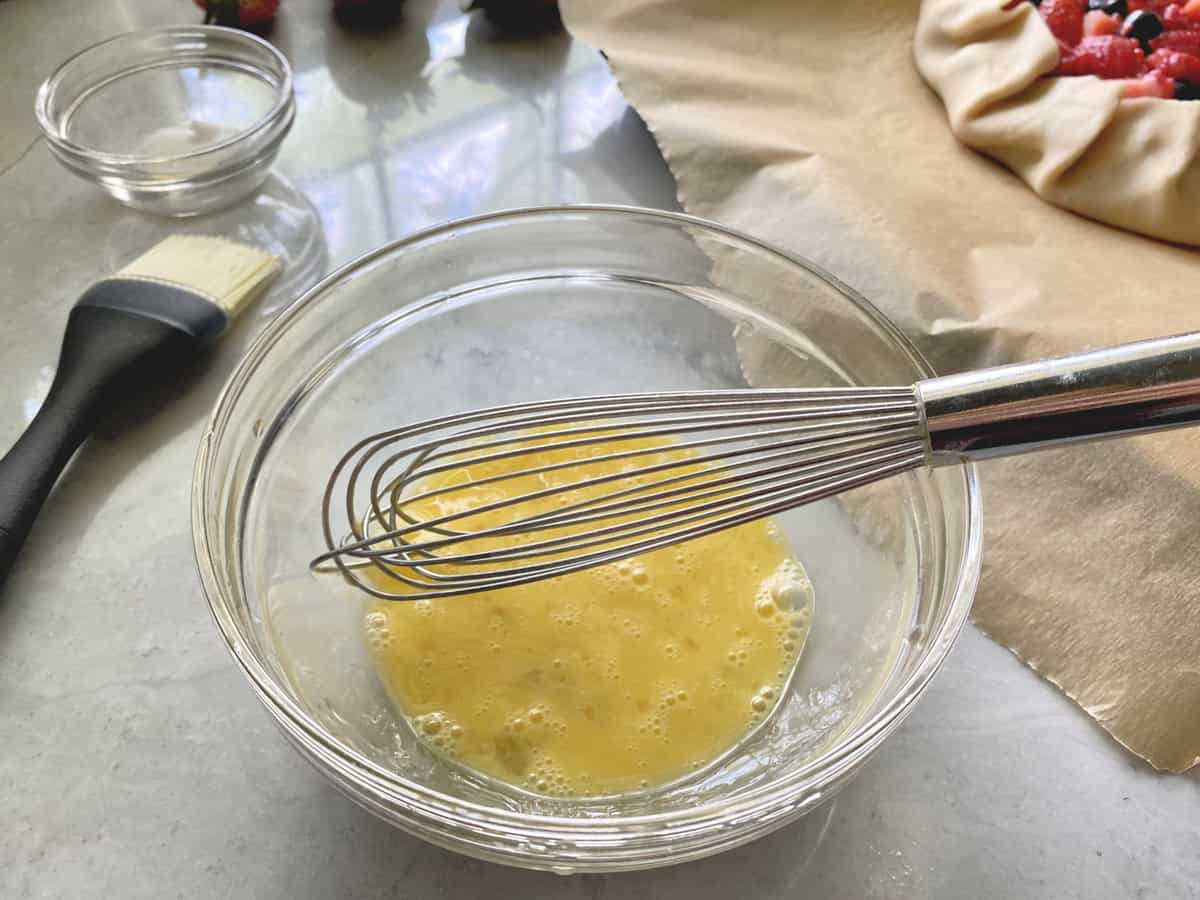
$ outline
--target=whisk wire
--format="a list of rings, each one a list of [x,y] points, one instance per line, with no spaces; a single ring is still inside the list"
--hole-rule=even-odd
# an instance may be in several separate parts
[[[831,495],[923,463],[926,452],[920,414],[912,388],[833,388],[663,393],[529,403],[438,419],[383,432],[358,441],[337,463],[323,496],[323,529],[327,550],[312,562],[318,569],[332,563],[344,576],[378,598],[403,599],[459,595],[553,577],[699,537]],[[344,483],[348,537],[336,541],[330,515],[338,485]],[[357,497],[366,478],[368,512],[359,514]],[[580,477],[562,479],[572,469],[582,470]],[[482,491],[485,502],[466,502]]]
[[[524,584],[562,575],[660,549],[783,512],[796,506],[826,498],[880,479],[919,467],[924,462],[924,450],[920,449],[901,456],[871,471],[849,475],[741,512],[710,519],[700,525],[673,531],[659,531],[654,537],[583,555],[520,569],[501,569],[485,575],[441,577],[448,585],[433,584],[411,577],[400,570],[376,564],[391,580],[399,581],[417,589],[417,593],[402,594],[380,588],[365,579],[357,577],[351,568],[338,557],[333,558],[343,573],[368,593],[381,599],[402,600],[429,599],[457,596]]]
[[[437,557],[438,564],[468,565],[537,557],[611,543],[613,534],[628,538],[648,533],[653,534],[672,524],[685,524],[706,519],[724,510],[750,507],[767,497],[771,497],[801,488],[815,490],[831,480],[841,483],[840,477],[900,459],[906,459],[913,455],[912,445],[901,445],[890,453],[868,459],[848,457],[843,465],[824,471],[819,478],[808,477],[803,467],[789,467],[793,478],[761,488],[761,493],[748,500],[744,494],[679,511],[672,511],[637,520],[637,528],[630,528],[621,523],[593,530],[584,539],[573,535],[500,549]],[[554,527],[564,527],[560,524],[526,526],[525,520],[517,520],[513,524],[471,533],[471,539],[497,537]],[[425,553],[462,542],[457,537],[407,544],[402,548],[405,554],[416,552]],[[612,516],[586,516],[571,518],[570,525],[607,519]],[[421,565],[421,562],[395,558],[394,565]],[[648,509],[637,509],[632,512],[644,512]]]
[[[379,538],[397,537],[414,530],[432,530],[458,534],[441,528],[445,523],[566,492],[596,487],[610,482],[630,480],[629,472],[619,471],[541,489],[460,511],[422,520],[413,519],[404,512],[404,507],[460,490],[473,490],[516,478],[546,474],[565,469],[619,462],[638,456],[663,453],[663,446],[588,457],[582,460],[533,467],[405,495],[402,491],[417,480],[407,473],[395,479],[382,489],[373,483],[373,495],[385,492],[391,497],[388,507],[415,527],[390,530]],[[902,428],[915,435],[911,417],[899,416],[891,419],[881,417],[878,428],[866,422],[861,426],[843,429],[837,437],[830,437],[828,428],[813,433],[807,426],[778,429],[753,436],[757,439],[793,434],[809,435],[794,440],[727,451],[721,455],[726,460],[754,455],[757,464],[806,452],[836,447],[849,448],[867,441],[874,443],[891,434],[893,429]],[[640,484],[617,493],[635,493],[648,488],[739,469],[734,463],[714,465],[646,485]],[[697,469],[701,464],[696,458],[682,458],[649,465],[638,469],[637,478],[677,468]],[[751,440],[751,435],[734,438],[719,438],[672,445],[671,450],[688,450],[736,440]],[[556,516],[564,509],[513,520],[522,526]],[[605,493],[567,508],[573,510],[617,495]],[[419,477],[425,479],[432,470],[425,470]],[[749,473],[744,462],[739,471]],[[552,445],[554,451],[562,445]],[[470,465],[480,461],[471,459]]]

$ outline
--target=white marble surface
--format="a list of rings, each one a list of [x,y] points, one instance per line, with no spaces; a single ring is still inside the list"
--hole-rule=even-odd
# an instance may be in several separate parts
[[[520,44],[498,43],[451,5],[409,0],[405,24],[383,37],[347,36],[328,19],[327,0],[286,0],[275,41],[295,66],[299,114],[267,190],[250,205],[177,229],[216,230],[265,242],[289,258],[288,276],[173,397],[123,414],[85,447],[59,486],[0,599],[0,897],[242,897],[891,898],[1200,897],[1200,776],[1161,777],[1121,750],[1061,695],[971,628],[917,711],[857,781],[815,815],[749,847],[695,864],[636,875],[564,878],[505,869],[453,856],[393,830],[344,800],[286,746],[219,643],[193,571],[187,506],[191,465],[200,423],[237,354],[270,313],[325,271],[389,239],[448,218],[501,207],[570,200],[674,206],[674,188],[652,142],[594,52],[560,37]],[[36,86],[58,60],[107,34],[168,21],[195,22],[199,15],[188,0],[90,2],[6,0],[0,4],[0,323],[0,448],[12,442],[47,389],[66,312],[81,289],[154,241],[168,225],[126,210],[58,168],[37,136],[31,110]]]

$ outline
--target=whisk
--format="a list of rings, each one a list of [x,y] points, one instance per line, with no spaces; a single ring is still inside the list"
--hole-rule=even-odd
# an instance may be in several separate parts
[[[524,403],[446,416],[375,434],[358,442],[337,462],[323,495],[322,512],[326,550],[311,563],[316,569],[335,569],[368,593],[384,599],[415,600],[475,593],[555,577],[708,535],[923,466],[936,466],[1190,424],[1200,419],[1200,332],[1044,360],[928,379],[911,386],[724,390],[599,396]],[[335,509],[342,506],[347,524],[335,528]]]

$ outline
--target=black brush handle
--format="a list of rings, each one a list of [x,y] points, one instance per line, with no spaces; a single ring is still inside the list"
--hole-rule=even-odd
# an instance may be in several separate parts
[[[0,461],[0,581],[2,585],[49,492],[69,460],[103,415],[141,397],[195,358],[203,342],[180,326],[132,311],[93,305],[77,305],[71,312],[63,340],[57,372],[44,404],[18,441]]]

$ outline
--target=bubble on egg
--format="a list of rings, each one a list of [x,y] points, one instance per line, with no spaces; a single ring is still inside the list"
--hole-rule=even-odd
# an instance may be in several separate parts
[[[435,711],[415,717],[412,721],[412,726],[417,733],[437,749],[452,755],[456,750],[458,739],[464,733],[462,728],[443,711]]]
[[[367,614],[364,618],[364,632],[369,646],[377,652],[391,648],[391,634],[388,617],[382,612],[375,611]]]

